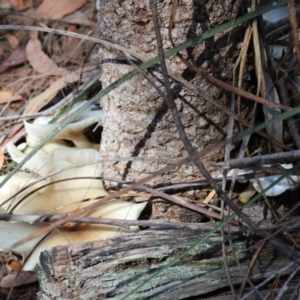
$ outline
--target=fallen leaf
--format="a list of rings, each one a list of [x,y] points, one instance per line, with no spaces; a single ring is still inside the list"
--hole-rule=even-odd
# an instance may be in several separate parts
[[[0,91],[0,104],[2,104],[7,103],[12,101],[21,100],[23,99],[21,95],[13,95],[11,91]]]
[[[5,160],[5,157],[3,153],[0,153],[0,167],[2,168],[3,165]]]
[[[40,42],[37,37],[38,33],[36,32],[32,34],[30,39],[26,46],[26,50],[27,58],[30,64],[33,68],[33,69],[42,74],[46,73],[50,75],[62,75],[66,74],[66,70],[57,66],[47,55],[43,52],[41,43]]]
[[[62,21],[73,24],[84,25],[90,26],[94,26],[94,23],[87,18],[85,14],[79,11],[75,11],[75,12],[63,18]]]
[[[25,109],[24,114],[27,114],[37,112],[44,106],[48,104],[56,95],[60,90],[69,84],[77,81],[81,78],[83,82],[91,79],[91,75],[90,71],[96,68],[93,66],[88,66],[83,69],[80,67],[75,71],[71,72],[63,77],[57,80],[48,88],[44,92],[37,96],[29,100]],[[0,140],[0,153],[5,153],[7,145],[12,142],[12,143],[16,143],[20,138],[24,137],[25,133],[25,129],[23,127],[23,123],[19,123],[14,125],[9,132],[9,136]]]
[[[0,56],[3,56],[5,52],[4,48],[0,45]]]
[[[25,136],[26,132],[22,122],[20,124],[13,125],[15,126],[10,130],[9,137],[7,137],[4,139],[0,141],[0,152],[2,156],[6,151],[7,145],[10,143],[15,143],[20,139]],[[2,214],[3,212],[0,211]],[[11,133],[12,131],[13,133],[13,134]]]
[[[0,287],[5,288],[9,288],[13,286],[15,287],[31,283],[36,282],[37,280],[35,273],[30,271],[22,271],[18,274],[19,273],[13,273],[9,274],[2,278],[0,285]]]
[[[64,51],[66,58],[67,59],[76,57],[77,53],[80,49],[80,47],[78,47],[80,43],[80,41],[79,40],[69,36],[63,36],[62,39],[62,49],[64,49]],[[68,32],[75,32],[76,34],[77,30],[76,25],[72,24],[70,24],[67,29]]]
[[[42,4],[38,7],[35,13],[37,18],[52,19],[57,19],[62,18],[62,17],[75,11],[81,7],[86,3],[86,0],[62,0],[54,2],[51,0],[44,0]]]
[[[15,36],[11,34],[7,34],[5,37],[7,40],[12,49],[14,49],[14,50],[18,48],[19,46],[19,41]]]
[[[29,6],[29,4],[27,0],[9,0],[10,5],[12,6],[14,10],[21,11],[27,9]]]
[[[26,53],[24,49],[23,48],[19,48],[15,50],[14,50],[7,59],[4,60],[0,65],[0,73],[4,72],[6,70],[10,67],[18,65],[24,63],[27,59]]]
[[[83,81],[85,76],[84,72],[88,72],[96,67],[91,66],[93,67],[86,67],[83,71],[81,67],[80,66],[79,70],[67,74],[53,83],[53,84],[42,93],[39,95],[29,100],[26,106],[24,113],[27,114],[38,112],[41,108],[49,103],[56,95],[60,90],[64,88],[67,84],[75,82],[79,80],[81,72],[82,72],[83,76]]]
[[[258,69],[261,74],[260,79],[261,83],[260,88],[260,95],[264,98],[270,101],[275,103],[280,104],[279,96],[276,89],[275,83],[270,73],[266,71],[267,69],[267,59],[265,51],[260,38],[258,42],[259,50],[259,55],[257,59],[260,59],[260,65],[261,63],[260,69]],[[277,123],[267,126],[266,129],[267,133],[273,138],[282,143],[283,143],[283,122],[275,122]],[[265,120],[268,121],[273,119],[277,117],[281,112],[280,110],[263,104],[263,111],[265,116]],[[281,151],[281,149],[274,145],[274,149],[277,151]]]
[[[257,20],[254,20],[252,24],[253,35],[254,63],[257,81],[257,95],[260,95],[261,97],[278,104],[279,103],[279,97],[276,90],[275,84],[271,75],[267,70],[267,55],[263,44],[262,39],[259,33]],[[283,122],[276,122],[276,124],[272,124],[266,127],[267,134],[273,138],[282,143],[283,141]],[[263,107],[263,111],[265,116],[265,120],[268,121],[273,119],[277,117],[281,112],[280,110],[269,106],[264,104]],[[274,145],[275,152],[282,151],[278,146]],[[285,8],[286,13],[288,8]]]

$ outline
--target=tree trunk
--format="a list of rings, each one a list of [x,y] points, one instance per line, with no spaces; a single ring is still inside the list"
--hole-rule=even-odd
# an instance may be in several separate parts
[[[103,159],[109,158],[132,157],[137,160],[103,164],[104,176],[116,179],[135,180],[150,174],[165,166],[167,162],[174,161],[187,155],[174,123],[166,102],[160,98],[154,88],[139,74],[110,93],[100,102],[104,112],[103,132],[100,151]],[[148,0],[130,1],[101,0],[99,28],[99,35],[113,40],[121,45],[150,58],[158,55],[151,12]],[[180,83],[173,83],[172,87],[185,129],[190,140],[194,147],[200,150],[224,138],[227,130],[228,116],[198,96],[187,90]],[[195,36],[235,18],[245,10],[246,1],[241,5],[239,0],[228,0],[224,1],[214,0],[182,0],[180,4],[176,15],[173,33],[174,41],[177,45]],[[233,66],[238,55],[237,44],[243,40],[244,27],[240,27],[206,40],[194,47],[182,52],[194,64],[207,73],[227,82],[231,82]],[[101,60],[102,72],[101,79],[104,88],[131,70],[132,68],[119,53],[101,47],[98,54]],[[174,56],[167,60],[168,70],[176,73],[197,86],[210,96],[228,106],[229,99],[223,91],[188,70],[178,57]],[[185,182],[201,177],[198,170],[192,165],[185,165],[153,180],[150,184],[157,184],[163,182]],[[164,50],[170,49],[171,45],[168,39],[168,24],[172,1],[157,1]],[[224,150],[205,158],[211,161],[215,161],[222,158]],[[110,182],[106,182],[107,187],[114,184]],[[159,78],[158,72],[152,72]]]

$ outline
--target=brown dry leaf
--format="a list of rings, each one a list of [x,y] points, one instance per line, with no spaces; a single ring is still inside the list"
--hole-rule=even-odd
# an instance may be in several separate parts
[[[14,94],[10,91],[0,91],[0,104],[2,104],[7,103],[12,101],[21,100],[23,99],[21,95],[12,95]]]
[[[0,56],[3,56],[5,52],[4,48],[0,45]]]
[[[64,36],[65,40],[64,41],[65,45],[64,43],[62,47],[64,50],[64,47],[68,46],[67,43],[69,43],[73,40],[77,40],[78,42],[78,39],[74,39],[73,37],[68,36]],[[76,25],[72,24],[69,24],[67,28],[67,31],[70,32],[75,33],[77,32],[77,28]]]
[[[275,103],[280,104],[279,97],[274,83],[271,75],[267,71],[267,56],[260,36],[258,30],[257,20],[254,20],[252,24],[253,34],[254,53],[255,65],[255,69],[257,80],[257,95],[259,95],[263,98]],[[275,124],[267,126],[266,129],[267,133],[273,138],[282,143],[283,143],[283,122],[276,122]],[[263,109],[266,120],[271,120],[277,117],[281,113],[280,109],[274,108],[267,105],[263,105]],[[274,149],[278,152],[282,152],[280,148],[274,145]],[[255,10],[256,9],[253,5],[252,9]]]
[[[75,53],[78,52],[75,50],[78,50],[78,45],[80,44],[80,40],[76,39],[72,37],[67,36],[63,36],[62,39],[62,49],[64,49],[66,60],[70,59],[70,57],[74,58],[76,57]],[[76,33],[77,31],[76,25],[70,24],[67,29],[68,32],[72,32]]]
[[[18,275],[18,273],[13,273],[9,274],[2,278],[0,285],[0,287],[5,288],[9,288],[13,286],[15,287],[31,283],[38,281],[34,272],[25,271],[21,271]]]
[[[6,152],[6,148],[9,143],[15,143],[21,138],[25,136],[26,132],[25,133],[25,128],[21,128],[23,127],[23,123],[21,123],[13,126],[9,133],[9,137],[7,137],[2,141],[0,143],[0,153],[2,154]]]
[[[6,70],[10,67],[18,65],[24,63],[27,59],[26,53],[24,49],[22,48],[18,48],[11,53],[9,57],[4,60],[0,65],[0,73],[4,72]]]
[[[62,17],[75,11],[81,7],[86,3],[86,0],[62,0],[58,1],[48,0],[44,0],[42,4],[38,7],[35,13],[37,18],[52,19],[57,19],[62,18]]]
[[[87,67],[82,70],[80,67],[79,70],[70,73],[61,78],[56,81],[48,88],[42,93],[39,95],[29,100],[26,106],[24,113],[27,114],[38,112],[41,108],[49,103],[56,95],[60,90],[64,88],[67,84],[75,82],[79,80],[81,72],[83,73],[83,79],[84,81],[84,76],[85,76],[84,72],[86,72],[90,71],[96,67],[90,66],[92,67]]]
[[[0,167],[2,168],[4,164],[5,158],[4,153],[0,153]]]
[[[18,48],[19,46],[19,41],[15,36],[11,34],[7,34],[5,37],[7,40],[12,49],[14,49],[14,50]]]
[[[62,75],[66,74],[67,71],[64,69],[59,67],[43,52],[41,43],[40,42],[37,37],[38,33],[34,32],[26,46],[26,50],[27,58],[30,64],[33,68],[33,69],[42,74],[57,75]]]
[[[29,4],[27,0],[9,0],[10,5],[12,6],[14,10],[21,11],[27,9],[29,6]]]
[[[261,81],[262,79],[261,97],[278,104],[280,104],[280,100],[277,91],[275,83],[270,73],[266,71],[267,69],[267,59],[266,54],[263,48],[261,41],[260,42],[260,46],[262,66],[262,76]],[[267,126],[266,129],[267,133],[273,138],[283,143],[283,121],[277,122],[272,125]],[[263,111],[265,116],[265,120],[268,121],[273,119],[277,117],[281,114],[281,110],[265,105],[263,105]],[[274,149],[278,152],[281,152],[281,149],[274,145]]]
[[[87,18],[85,14],[79,11],[75,11],[75,12],[63,18],[63,21],[68,23],[81,25],[94,26],[94,23]]]

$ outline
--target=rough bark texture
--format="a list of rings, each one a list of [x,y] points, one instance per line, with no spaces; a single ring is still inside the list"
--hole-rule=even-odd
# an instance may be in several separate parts
[[[126,235],[106,241],[100,241],[81,245],[59,246],[51,250],[42,253],[38,275],[40,283],[39,299],[54,299],[58,300],[77,299],[120,299],[193,244],[204,234],[202,230],[192,231],[184,231],[178,230],[162,231],[156,230]],[[229,290],[228,283],[221,251],[221,238],[218,234],[207,239],[201,244],[193,248],[186,256],[154,278],[128,299],[167,299],[171,300],[182,299],[194,299],[201,296],[207,299],[215,299],[218,294],[224,297]],[[241,268],[237,265],[227,241],[226,252],[230,277],[233,284],[238,288],[242,281],[247,269],[247,261],[252,255],[250,245],[257,242],[239,233],[231,237],[235,254],[241,263]],[[281,256],[269,245],[263,250],[250,278],[254,282],[266,279],[289,263],[288,259]],[[257,299],[254,294],[248,299]],[[272,292],[275,299],[276,293],[274,289]],[[267,291],[261,291],[264,296]],[[289,299],[287,296],[282,299]],[[291,290],[287,290],[288,295]]]
[[[164,160],[174,161],[187,154],[177,132],[166,103],[158,95],[154,89],[139,75],[128,81],[100,101],[105,114],[100,152],[103,158],[134,157],[151,160],[147,161],[119,162],[114,164],[108,163],[104,164],[104,175],[113,178],[128,180],[135,180],[151,173],[164,166]],[[150,58],[157,55],[157,51],[151,12],[148,0],[130,1],[102,0],[100,10],[99,35],[114,40],[118,43]],[[173,92],[177,96],[176,103],[188,136],[195,148],[200,150],[224,138],[226,134],[228,117],[207,102],[185,89],[179,84],[173,83]],[[176,15],[176,26],[173,30],[174,41],[177,45],[189,39],[206,31],[231,20],[244,11],[248,1],[228,0],[224,1],[214,0],[182,0]],[[244,28],[240,27],[230,32],[226,32],[207,40],[188,50],[183,53],[197,66],[201,67],[204,71],[227,82],[232,81],[232,69],[238,54],[237,44],[242,41]],[[102,74],[101,79],[104,88],[132,69],[126,62],[120,60],[120,56],[112,50],[101,47],[99,53],[102,66]],[[190,72],[177,56],[167,60],[168,69],[182,76],[196,85],[209,95],[228,105],[228,98],[221,90]],[[177,170],[164,175],[151,182],[152,184],[164,181],[187,181],[199,178],[200,174],[193,165],[185,165]],[[158,1],[158,10],[164,49],[170,49],[167,30],[172,1]],[[222,149],[207,159],[216,160],[223,157]]]

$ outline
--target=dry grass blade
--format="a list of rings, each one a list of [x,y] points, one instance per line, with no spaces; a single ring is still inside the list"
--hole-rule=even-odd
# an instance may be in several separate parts
[[[288,119],[287,122],[289,127],[290,133],[291,134],[296,145],[299,150],[300,148],[300,138],[299,131],[297,127],[297,125],[294,119],[290,118],[292,119]],[[285,105],[289,105],[290,104],[289,97],[286,84],[284,83],[284,79],[282,78],[281,77],[278,81],[278,86],[281,96],[282,101]]]
[[[175,75],[169,72],[169,73],[173,79],[179,82],[188,89],[190,90],[204,99],[219,109],[223,112],[231,116],[237,121],[244,125],[245,127],[249,128],[253,128],[253,125],[239,115],[234,112],[218,101],[207,95],[199,88],[195,86],[181,77]],[[288,146],[281,143],[275,139],[269,136],[266,132],[262,131],[260,131],[257,133],[266,139],[271,142],[270,143],[275,145],[280,148],[286,150],[292,150],[292,148]]]
[[[281,109],[284,111],[290,110],[291,108],[287,106],[279,104],[274,103],[265,99],[248,93],[244,91],[234,87],[212,76],[207,74],[200,69],[196,67],[185,59],[180,53],[176,53],[183,62],[193,71],[212,83],[228,91],[240,96],[268,106],[271,107]],[[172,23],[173,19],[170,19],[169,34],[169,38],[173,46],[174,47],[175,47],[172,36],[171,32],[171,28],[173,28],[174,24]]]
[[[295,50],[298,63],[298,69],[300,65],[300,51],[298,33],[298,24],[295,7],[295,1],[293,0],[289,0],[288,2],[289,18],[291,27],[291,31],[294,47]]]
[[[300,262],[300,260],[299,259],[292,263],[291,263],[284,267],[274,274],[273,274],[270,276],[265,280],[256,286],[257,289],[259,289],[267,284],[273,280],[277,276],[279,276],[284,273],[285,270],[297,268],[297,267]],[[244,295],[241,299],[241,300],[245,300],[250,298],[249,297],[254,291],[255,290],[251,290],[251,291]]]
[[[80,224],[84,223],[89,224],[101,224],[117,226],[127,230],[132,226],[150,227],[162,229],[182,229],[197,230],[201,229],[205,232],[209,231],[214,228],[214,224],[204,223],[197,223],[193,224],[185,223],[177,223],[165,222],[161,220],[126,220],[110,219],[102,218],[82,217],[72,218],[72,223],[76,223]],[[23,222],[35,224],[40,222],[49,223],[57,221],[62,219],[66,217],[66,215],[24,215],[4,214],[0,214],[0,220],[7,221]],[[247,227],[229,225],[230,229],[232,233],[238,232],[242,232],[247,233]]]

